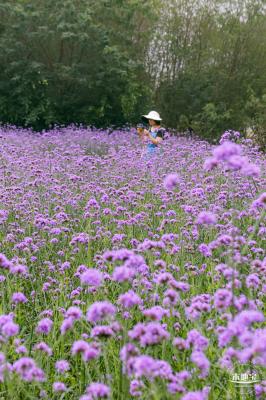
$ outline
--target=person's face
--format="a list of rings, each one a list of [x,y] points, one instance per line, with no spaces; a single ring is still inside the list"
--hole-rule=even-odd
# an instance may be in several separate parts
[[[149,125],[151,126],[155,126],[156,124],[156,122],[154,120],[150,119],[149,120]]]

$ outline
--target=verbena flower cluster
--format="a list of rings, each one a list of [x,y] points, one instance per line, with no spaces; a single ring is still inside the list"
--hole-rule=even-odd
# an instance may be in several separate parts
[[[79,128],[71,126],[39,134],[13,127],[0,128],[0,225],[1,229],[0,274],[1,313],[0,318],[0,384],[2,398],[19,399],[75,399],[79,400],[112,399],[202,400],[237,397],[227,389],[230,375],[239,364],[253,365],[264,377],[254,387],[254,395],[259,399],[266,398],[266,339],[265,316],[266,276],[266,157],[254,148],[238,143],[239,133],[230,132],[223,135],[220,145],[215,147],[203,141],[172,137],[164,141],[160,152],[151,159],[145,159],[133,132],[115,131],[110,135],[103,130]]]

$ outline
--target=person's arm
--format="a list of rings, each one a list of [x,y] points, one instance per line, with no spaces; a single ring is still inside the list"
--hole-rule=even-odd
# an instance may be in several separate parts
[[[141,128],[137,128],[137,131],[139,138],[142,138],[143,134],[143,129]]]
[[[149,132],[148,136],[152,143],[157,145],[158,144],[162,142],[162,138],[160,137],[158,137],[154,138]]]
[[[163,129],[160,128],[157,133],[157,135],[155,139],[148,131],[148,136],[152,143],[156,145],[157,145],[162,142],[164,134]]]
[[[137,130],[138,135],[142,142],[144,140],[145,134],[144,129],[140,127],[138,127]]]

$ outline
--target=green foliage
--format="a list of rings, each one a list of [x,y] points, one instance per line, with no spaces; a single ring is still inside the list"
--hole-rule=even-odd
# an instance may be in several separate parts
[[[260,98],[255,96],[254,91],[250,90],[250,96],[245,109],[247,117],[247,125],[252,127],[252,138],[259,146],[262,150],[266,151],[266,94],[263,94]]]
[[[182,115],[186,116],[190,125],[194,126],[198,134],[214,139],[218,137],[223,130],[230,129],[243,130],[246,126],[247,122],[246,106],[249,101],[250,88],[254,91],[254,95],[260,98],[266,91],[266,54],[265,50],[266,20],[264,2],[260,0],[255,2],[250,0],[243,2],[236,0],[229,3],[221,13],[221,1],[206,0],[197,4],[189,0],[184,1],[168,0],[168,9],[163,10],[159,26],[156,44],[155,63],[153,59],[150,63],[150,72],[159,82],[156,95],[158,107],[162,110],[164,121],[171,126],[183,129],[185,124],[180,119]],[[264,118],[258,118],[259,126]]]
[[[137,84],[145,73],[144,66],[138,61],[144,58],[143,51],[148,42],[150,29],[149,18],[153,15],[152,8],[147,14],[147,2],[151,5],[152,1],[141,3],[130,0],[123,2],[112,0],[78,1],[60,0],[55,2],[40,0],[32,3],[9,0],[0,10],[4,17],[0,26],[0,61],[2,69],[0,80],[0,119],[3,123],[7,122],[20,125],[32,126],[36,129],[41,129],[52,124],[84,123],[99,126],[114,124],[121,124],[134,117],[140,97],[149,95],[148,84],[143,89]],[[139,33],[139,14],[147,28],[140,44],[136,43],[133,53],[130,44]]]
[[[216,105],[212,103],[207,103],[203,108],[202,112],[195,116],[195,117],[191,124],[193,129],[201,136],[207,139],[215,139],[221,136],[224,127],[229,126],[230,116],[230,111],[223,109],[223,105],[216,106]]]
[[[183,114],[181,114],[181,115],[178,122],[178,126],[177,126],[180,131],[185,131],[190,124],[189,120],[187,116]]]

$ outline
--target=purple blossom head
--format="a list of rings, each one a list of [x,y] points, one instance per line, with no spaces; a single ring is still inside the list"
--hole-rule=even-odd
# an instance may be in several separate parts
[[[66,313],[66,317],[69,318],[73,318],[75,320],[79,320],[82,316],[82,312],[80,308],[76,306],[73,306],[69,308]]]
[[[89,335],[93,338],[106,338],[110,337],[115,336],[115,331],[112,326],[106,325],[98,325],[100,326],[95,326],[91,331],[91,335]]]
[[[44,342],[39,342],[41,343],[37,343],[34,347],[34,350],[38,350],[43,352],[47,354],[48,356],[52,356],[53,353],[51,348]]]
[[[236,170],[240,170],[244,168],[242,167],[246,165],[248,161],[243,157],[239,155],[232,155],[234,156],[230,156],[227,161],[227,164],[231,169]]]
[[[17,346],[15,352],[18,354],[27,354],[28,352],[27,348],[23,345],[19,345],[18,348]]]
[[[87,362],[94,359],[98,358],[98,357],[100,354],[100,350],[98,347],[91,344],[83,340],[78,340],[73,343],[71,350],[71,352],[73,356],[79,354],[81,354],[84,361]]]
[[[12,298],[12,302],[16,304],[21,303],[26,303],[28,300],[26,296],[23,293],[19,292],[15,292],[17,293],[13,293]]]
[[[99,271],[96,269],[90,268],[92,269],[87,269],[86,271],[81,274],[80,279],[82,284],[89,286],[97,287],[101,285],[103,278],[103,274]]]
[[[51,330],[53,325],[53,321],[51,319],[47,318],[42,318],[44,319],[40,320],[36,328],[36,333],[48,335],[46,334],[49,334]]]
[[[86,341],[82,340],[78,340],[73,343],[71,350],[72,355],[75,355],[79,353],[85,353],[89,347],[89,345]]]
[[[92,304],[89,308],[87,312],[87,320],[90,322],[97,322],[112,316],[116,313],[116,307],[111,303],[107,301],[103,301],[101,302],[96,302]]]
[[[90,396],[92,400],[96,399],[109,398],[111,391],[109,387],[109,386],[99,382],[92,382],[86,389],[86,393]]]
[[[264,322],[265,318],[263,313],[261,311],[253,310],[245,310],[236,315],[234,322],[234,325],[239,327],[240,331],[242,327],[247,327],[254,323]]]
[[[255,208],[261,208],[266,207],[266,192],[262,193],[254,202],[253,200],[252,207]]]
[[[168,318],[170,315],[170,314],[169,310],[162,308],[164,307],[158,306],[154,306],[153,308],[147,309],[143,311],[143,315],[151,319],[156,321],[160,321],[163,317],[167,316]]]
[[[142,300],[133,290],[129,290],[128,292],[123,294],[119,296],[118,301],[118,303],[122,305],[125,308],[131,308],[137,305],[141,305],[142,304]]]
[[[225,142],[216,148],[214,149],[213,154],[215,158],[219,161],[227,161],[231,156],[240,155],[241,153],[241,146],[229,141],[227,141]]]
[[[259,274],[253,273],[255,274],[251,274],[246,277],[246,285],[248,288],[252,288],[257,289],[259,287],[260,283],[260,279],[258,275]]]
[[[233,298],[232,292],[226,289],[219,289],[215,292],[214,297],[214,306],[219,310],[223,310],[230,306],[232,302],[232,298]]]
[[[186,342],[188,346],[193,346],[194,350],[198,350],[201,351],[207,348],[209,342],[207,338],[203,336],[200,332],[195,329],[194,329],[190,331],[189,330],[187,337]]]
[[[114,269],[113,276],[114,281],[122,283],[123,282],[128,281],[132,281],[136,274],[136,272],[134,269],[126,267],[127,266],[119,266]]]
[[[67,389],[66,385],[62,382],[54,382],[53,385],[53,392],[57,393],[59,392],[63,393],[61,392],[66,392],[67,390]]]
[[[241,169],[241,172],[244,176],[256,178],[259,177],[260,173],[260,167],[252,163],[248,163],[244,165],[243,165]]]
[[[135,397],[139,397],[139,399],[142,395],[142,389],[146,388],[145,387],[144,383],[140,380],[134,379],[130,381],[130,387],[129,391],[131,396]]]
[[[157,322],[150,322],[146,324],[140,323],[136,324],[133,329],[128,332],[129,337],[132,339],[138,340],[140,343],[142,347],[144,347],[161,343],[165,340],[167,340],[170,338],[170,334],[167,331],[165,327],[161,324]]]
[[[2,326],[1,331],[2,335],[6,337],[7,338],[15,336],[19,333],[19,326],[12,321],[8,321]]]
[[[212,253],[211,249],[209,248],[211,247],[204,243],[203,243],[199,245],[198,248],[201,254],[205,256],[206,257],[211,257]]]
[[[207,400],[209,396],[209,393],[210,389],[208,386],[201,391],[189,392],[182,397],[181,396],[181,400]]]
[[[210,366],[210,362],[209,361],[203,352],[196,350],[192,352],[191,357],[191,361],[195,364],[196,364],[200,371],[200,377],[204,378],[208,376]]]
[[[35,362],[32,358],[26,357],[22,357],[13,364],[13,371],[15,371],[24,381],[29,382],[37,381],[38,382],[44,382],[46,379],[44,372],[39,368],[37,366]]]
[[[209,171],[213,170],[214,168],[218,166],[219,162],[218,161],[215,157],[210,157],[206,159],[204,163],[204,167],[203,165],[204,170]]]
[[[157,363],[155,359],[150,356],[143,355],[139,355],[141,356],[133,357],[130,361],[132,372],[136,378],[143,378],[141,377],[151,378],[154,376],[154,372],[157,368]]]
[[[55,365],[55,367],[58,373],[62,373],[62,374],[69,370],[70,368],[69,362],[65,360],[58,360]]]
[[[170,191],[174,189],[180,182],[180,178],[179,177],[176,173],[173,173],[166,176],[163,182],[163,184],[166,190],[170,190]]]
[[[168,379],[172,374],[172,370],[170,365],[166,361],[154,359],[151,356],[141,355],[135,357],[129,358],[127,367],[128,367],[129,376],[130,374],[137,378],[146,378],[152,380],[157,377],[161,377],[163,379]]]
[[[11,263],[4,254],[0,253],[0,268],[7,269],[9,269],[11,267]]]
[[[66,318],[62,323],[60,329],[60,331],[62,335],[66,334],[66,332],[72,329],[74,325],[75,319],[76,318],[70,317]]]
[[[123,346],[120,352],[120,357],[121,359],[124,363],[127,362],[128,359],[134,356],[139,355],[139,350],[136,346],[131,343],[127,343],[127,344]]]
[[[217,216],[211,212],[203,211],[198,215],[197,220],[197,224],[202,225],[212,225],[216,224],[217,220]]]
[[[11,274],[16,275],[26,275],[28,273],[28,269],[27,266],[23,265],[20,264],[16,265],[11,264],[10,269]]]

